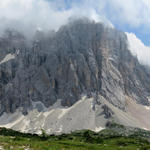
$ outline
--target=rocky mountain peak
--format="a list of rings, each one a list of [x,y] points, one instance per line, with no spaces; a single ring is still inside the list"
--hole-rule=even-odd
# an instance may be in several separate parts
[[[59,101],[61,102],[61,106],[71,107],[72,106],[85,95],[89,98],[94,98],[93,109],[95,109],[94,105],[101,104],[101,100],[98,96],[102,97],[115,107],[120,109],[126,111],[127,102],[129,97],[134,101],[140,104],[149,106],[150,104],[148,99],[150,91],[150,75],[146,70],[131,53],[128,46],[128,42],[126,34],[115,29],[109,28],[102,24],[93,22],[86,19],[80,19],[78,20],[72,21],[68,24],[63,26],[56,32],[52,31],[46,33],[42,31],[38,31],[35,35],[33,40],[29,42],[22,34],[15,31],[10,31],[0,39],[0,115],[7,113],[12,113],[21,108],[22,114],[27,115],[32,110],[34,109],[33,103],[40,102],[47,108],[52,106]],[[111,110],[104,105],[104,109],[114,114]],[[40,111],[45,111],[41,107]]]
[[[110,102],[119,107],[125,107],[125,95],[133,96],[135,100],[143,104],[148,104],[147,95],[140,94],[140,92],[147,94],[149,80],[142,67],[138,62],[131,54],[128,48],[126,35],[122,32],[112,29],[106,27],[102,24],[92,22],[86,19],[74,21],[62,27],[56,32],[52,34],[46,35],[40,31],[37,34],[31,46],[29,48],[25,40],[21,34],[15,31],[7,31],[6,36],[2,39],[8,43],[6,44],[2,43],[0,48],[2,53],[8,51],[2,59],[1,57],[1,61],[10,53],[15,55],[15,58],[0,65],[0,69],[1,87],[3,92],[1,92],[1,103],[2,107],[1,112],[7,111],[14,112],[19,107],[23,106],[26,112],[32,100],[33,101],[42,101],[47,107],[55,103],[58,99],[62,99],[62,105],[70,106],[80,99],[82,94],[92,96],[92,93],[97,92],[107,98]],[[16,54],[18,49],[18,54]]]

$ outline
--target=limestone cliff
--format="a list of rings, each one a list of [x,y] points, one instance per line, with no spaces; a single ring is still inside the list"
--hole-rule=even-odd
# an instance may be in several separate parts
[[[22,113],[26,115],[35,107],[31,104],[34,102],[41,102],[48,108],[60,100],[62,106],[71,106],[83,97],[83,95],[87,95],[87,97],[94,97],[94,105],[100,103],[99,95],[101,96],[114,106],[126,112],[127,98],[128,97],[140,104],[149,106],[150,104],[148,98],[150,95],[150,74],[138,61],[131,53],[129,49],[126,34],[118,30],[107,27],[100,23],[91,22],[87,19],[80,19],[63,26],[56,32],[52,31],[47,33],[38,30],[32,42],[25,38],[22,34],[12,30],[7,30],[4,35],[0,39],[0,115],[4,114],[4,112],[9,113],[14,113],[16,110],[21,108]],[[38,107],[39,112],[44,110]]]

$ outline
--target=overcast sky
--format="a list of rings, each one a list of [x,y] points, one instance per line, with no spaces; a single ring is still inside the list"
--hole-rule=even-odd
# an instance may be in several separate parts
[[[131,36],[131,40],[140,41],[143,46],[140,46],[140,50],[139,50],[138,46],[134,51],[141,51],[136,53],[142,60],[146,60],[150,64],[149,58],[150,54],[150,47],[143,48],[144,45],[150,46],[150,0],[0,0],[0,33],[6,28],[10,27],[11,28],[16,28],[19,30],[24,31],[28,36],[35,31],[33,30],[42,29],[47,29],[45,30],[53,29],[57,30],[60,26],[67,23],[68,19],[73,16],[75,17],[79,17],[85,16],[96,21],[100,21],[112,27],[112,26],[118,29],[127,32],[131,32],[135,34],[128,34]],[[136,36],[141,40],[136,40]],[[142,56],[142,52],[144,55]]]
[[[71,16],[86,16],[93,19],[97,21],[102,21],[108,24],[113,24],[117,28],[126,32],[132,32],[136,34],[146,45],[150,45],[150,0],[0,0],[0,16],[1,22],[0,26],[1,28],[5,27],[10,24],[15,26],[19,28],[23,26],[30,26],[30,29],[32,29],[31,26],[35,29],[35,27],[46,28],[53,28],[57,29],[61,25],[67,22],[67,19]],[[9,21],[7,20],[11,20],[11,24]]]

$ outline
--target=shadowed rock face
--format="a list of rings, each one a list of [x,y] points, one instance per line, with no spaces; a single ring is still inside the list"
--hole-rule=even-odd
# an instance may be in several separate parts
[[[0,114],[11,112],[15,112],[16,109],[21,107],[24,114],[26,114],[28,110],[32,109],[31,101],[40,101],[47,107],[51,106],[60,98],[63,106],[70,106],[80,99],[83,94],[93,97],[94,93],[101,95],[111,103],[117,107],[125,110],[126,102],[126,95],[130,96],[140,104],[149,105],[148,97],[150,90],[150,76],[143,66],[140,65],[135,57],[133,57],[128,49],[127,39],[125,33],[106,27],[99,23],[95,23],[85,19],[81,19],[70,23],[62,27],[56,32],[45,33],[41,31],[37,32],[33,41],[28,41],[19,33],[15,31],[7,31],[4,36],[0,40],[0,65]],[[15,57],[9,57],[11,53]]]

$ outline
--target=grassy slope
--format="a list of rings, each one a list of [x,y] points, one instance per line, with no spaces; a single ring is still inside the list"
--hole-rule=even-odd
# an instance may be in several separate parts
[[[16,150],[47,150],[150,150],[150,142],[148,141],[150,137],[150,133],[139,129],[132,131],[129,128],[127,132],[123,127],[115,125],[115,128],[114,126],[104,130],[99,133],[95,133],[87,130],[74,132],[70,134],[63,134],[59,136],[53,136],[55,135],[48,136],[43,132],[42,136],[33,135],[29,134],[23,134],[12,130],[4,129],[5,128],[0,129],[0,149],[1,147],[7,150],[11,150],[9,149]]]

